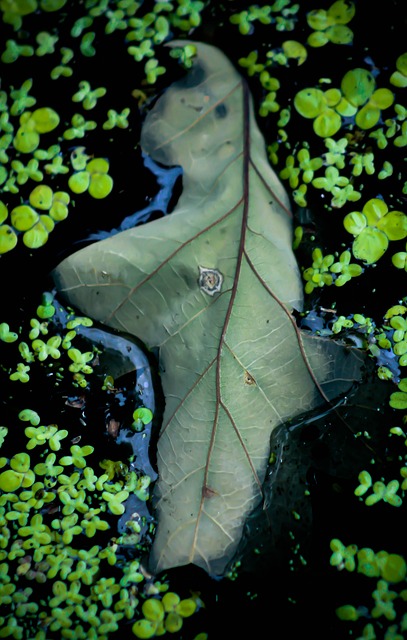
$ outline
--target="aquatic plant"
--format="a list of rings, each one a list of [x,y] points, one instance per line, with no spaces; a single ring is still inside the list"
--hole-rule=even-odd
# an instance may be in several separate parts
[[[363,268],[357,264],[350,263],[351,254],[348,250],[341,253],[336,262],[334,255],[329,254],[324,257],[320,248],[315,248],[312,253],[313,262],[312,266],[303,270],[303,277],[306,282],[304,291],[309,294],[317,287],[329,286],[333,284],[337,286],[342,286],[352,278],[359,276],[363,273]]]
[[[352,246],[352,253],[357,259],[365,261],[368,264],[372,264],[382,257],[388,247],[389,241],[396,240],[401,240],[407,237],[407,217],[402,211],[389,211],[387,204],[381,198],[374,198],[366,202],[361,212],[352,212],[346,215],[344,219],[344,226],[347,231],[355,236],[355,239]]]
[[[47,251],[47,242],[58,224],[88,225],[86,197],[99,197],[98,205],[120,193],[121,168],[111,154],[110,138],[125,129],[130,138],[135,130],[135,109],[148,109],[171,67],[162,45],[184,34],[206,38],[206,16],[238,35],[235,61],[259,89],[255,105],[265,131],[271,160],[287,186],[300,215],[308,209],[324,209],[334,230],[343,227],[344,235],[325,244],[316,235],[312,224],[298,217],[295,249],[301,257],[307,304],[323,300],[326,293],[349,288],[369,277],[388,259],[398,271],[384,281],[389,288],[407,267],[407,248],[401,236],[404,232],[404,203],[407,187],[402,178],[402,154],[407,142],[407,126],[404,90],[407,85],[406,55],[399,46],[387,69],[375,67],[375,57],[352,60],[352,44],[362,41],[354,19],[364,9],[356,2],[315,3],[308,8],[283,0],[263,6],[216,5],[211,2],[177,1],[139,4],[130,0],[85,1],[72,18],[64,0],[0,1],[4,33],[0,54],[5,76],[0,93],[0,251],[3,262],[17,249],[31,253]],[[34,484],[0,496],[8,512],[3,544],[7,552],[2,601],[9,609],[4,618],[4,633],[15,637],[33,634],[28,625],[40,619],[39,639],[49,634],[77,637],[115,633],[116,625],[140,615],[141,596],[125,586],[113,596],[112,613],[81,587],[76,594],[73,588],[68,599],[80,599],[77,604],[60,603],[53,612],[36,601],[25,580],[66,580],[70,570],[80,562],[72,547],[63,547],[61,539],[69,539],[69,527],[76,531],[70,542],[114,532],[103,527],[113,515],[101,494],[106,483],[122,483],[122,491],[140,491],[140,496],[148,499],[148,481],[144,475],[120,475],[118,462],[111,478],[85,456],[86,466],[76,471],[68,465],[56,476],[38,473]],[[61,390],[67,379],[76,394],[86,392],[96,372],[87,347],[78,341],[78,325],[53,335],[54,304],[47,300],[22,337],[18,324],[9,321],[0,323],[1,350],[15,348],[15,356],[3,372],[10,385],[28,390],[43,369]],[[339,301],[330,327],[335,334],[365,336],[370,354],[377,359],[377,376],[390,385],[389,400],[393,412],[407,409],[407,389],[402,367],[406,365],[405,311],[400,310],[376,325],[360,314],[342,315]],[[19,426],[31,466],[43,471],[58,469],[59,458],[72,456],[67,430],[39,417],[38,405],[26,422],[21,418],[0,428],[5,461],[1,469],[5,483],[23,481],[7,460],[23,452],[10,450],[12,430]],[[50,568],[45,571],[18,546],[32,534],[17,539],[17,527],[30,527],[34,511],[51,508],[59,499],[52,483],[75,503],[65,488],[71,483],[88,498],[95,491],[105,508],[87,501],[88,510],[73,520],[55,522],[53,551],[34,548],[38,560],[42,553]],[[81,74],[81,64],[99,58],[105,34],[107,44],[119,40],[131,67],[132,92],[116,103],[110,90],[110,79],[95,82],[87,71]],[[394,508],[406,489],[405,461],[395,477],[366,470],[360,483],[364,508]],[[397,619],[384,631],[376,625],[395,610],[400,620],[402,596],[393,597],[394,588],[381,584],[374,590],[375,616],[367,622],[358,606],[340,610],[351,624],[368,623],[356,633],[366,638],[382,632],[397,638]],[[120,552],[112,538],[96,557],[102,572],[116,566]],[[328,67],[328,77],[321,79],[315,51],[329,58],[331,50],[342,53],[344,63]],[[190,69],[195,53],[193,49],[172,48],[169,57]],[[296,74],[298,111],[287,88],[292,91],[292,69],[301,63],[306,83]],[[381,201],[378,217],[363,209],[372,199]],[[376,566],[375,553],[361,550],[366,562],[357,566]],[[115,394],[115,380],[105,376],[105,392]],[[127,527],[126,537],[140,540],[140,532]],[[85,149],[76,156],[71,144],[79,140]],[[90,95],[100,84],[106,85],[106,95]],[[88,170],[87,163],[104,159],[94,172]],[[40,62],[43,87],[33,72]],[[132,428],[143,430],[145,423],[137,417]],[[81,100],[71,102],[71,97],[82,90]],[[62,110],[58,94],[68,96]],[[79,447],[94,443],[83,436]],[[78,568],[81,582],[85,574],[82,563]],[[254,49],[252,34],[260,34]],[[68,25],[66,33],[61,27],[63,19]],[[92,119],[86,114],[91,103]]]
[[[353,31],[346,25],[351,21],[355,14],[355,3],[338,0],[331,5],[327,10],[323,9],[316,9],[307,13],[307,23],[314,31],[308,36],[307,43],[313,47],[320,47],[330,42],[334,44],[350,44],[353,39]]]
[[[2,634],[25,638],[35,629],[36,637],[62,632],[64,637],[105,637],[121,628],[122,619],[135,623],[137,619],[144,620],[152,605],[142,605],[148,602],[160,603],[169,586],[164,580],[153,583],[136,557],[143,545],[141,533],[133,543],[133,551],[129,556],[115,534],[116,518],[124,512],[124,503],[133,492],[139,500],[149,500],[148,479],[134,469],[129,475],[127,464],[118,461],[114,464],[124,470],[124,475],[113,477],[97,470],[94,446],[82,442],[75,445],[72,430],[59,427],[58,404],[63,406],[65,391],[54,385],[50,402],[55,403],[55,422],[43,424],[37,410],[25,408],[18,411],[18,421],[28,424],[19,440],[10,435],[13,429],[2,428],[1,448],[7,453],[0,462],[0,518],[2,525],[1,557],[2,567]],[[89,319],[71,314],[66,317],[62,326],[54,323],[51,311],[45,311],[46,318],[27,323],[26,333],[34,332],[25,344],[34,344],[38,339],[37,335],[46,335],[60,345],[64,331],[76,333],[73,328],[92,324]],[[199,600],[181,598],[172,593],[171,608],[166,604],[167,618],[166,627],[171,633],[182,626],[183,619],[191,615],[201,606]],[[46,358],[41,357],[41,350],[33,351],[38,385],[53,372]],[[68,351],[61,350],[54,357],[72,389],[75,374],[69,371]],[[14,338],[5,322],[1,324],[4,344],[18,351],[18,340],[22,338],[20,329]],[[45,293],[39,311],[54,308],[52,297]],[[41,586],[41,599],[37,598],[33,589],[27,587],[32,581]],[[152,420],[146,410],[140,410],[139,418]],[[127,522],[126,531],[134,531],[135,522]],[[19,450],[24,442],[28,452]],[[91,539],[93,543],[90,547],[85,541]],[[62,379],[55,376],[55,384]],[[140,585],[135,592],[134,584]]]
[[[395,621],[397,617],[396,607],[403,610],[407,567],[405,559],[400,555],[383,551],[375,552],[370,548],[358,548],[355,544],[345,548],[339,540],[331,540],[331,548],[334,552],[331,557],[331,564],[339,569],[344,568],[351,572],[356,571],[370,578],[377,579],[375,588],[371,593],[372,602],[357,606],[349,604],[340,605],[336,609],[336,614],[340,620],[347,622],[358,622],[358,626],[363,638],[376,638],[376,631],[386,630],[386,637],[401,638],[396,632],[405,630],[405,615],[398,615],[401,622],[388,627],[385,621]],[[342,553],[337,549],[349,549],[352,548],[352,561],[337,565],[337,557]]]

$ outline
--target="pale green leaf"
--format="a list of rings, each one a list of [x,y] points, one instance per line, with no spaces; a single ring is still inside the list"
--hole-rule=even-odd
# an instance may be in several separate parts
[[[157,455],[159,477],[153,495],[159,521],[149,566],[153,573],[193,562],[214,575],[223,575],[237,550],[246,518],[262,500],[262,487],[270,454],[270,434],[280,423],[348,390],[353,381],[359,377],[360,361],[355,352],[329,340],[316,339],[298,330],[291,310],[302,308],[302,282],[292,249],[292,221],[287,194],[268,163],[264,140],[256,124],[249,89],[231,63],[216,48],[196,42],[197,56],[190,72],[164,92],[146,118],[141,135],[141,148],[159,164],[183,166],[183,191],[172,214],[92,244],[65,259],[53,273],[59,292],[74,306],[99,321],[140,339],[150,348],[159,348],[161,380],[166,402]]]

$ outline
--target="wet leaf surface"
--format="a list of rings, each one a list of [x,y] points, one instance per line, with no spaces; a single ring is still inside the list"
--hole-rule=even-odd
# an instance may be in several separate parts
[[[347,391],[359,377],[362,361],[358,353],[328,340],[318,339],[298,330],[292,312],[302,306],[302,284],[292,248],[292,227],[287,195],[267,161],[264,141],[254,118],[249,88],[225,56],[216,48],[199,43],[197,60],[184,79],[177,81],[162,95],[146,118],[141,135],[142,150],[162,165],[180,165],[183,169],[183,191],[172,214],[88,246],[64,260],[53,273],[58,289],[70,303],[100,322],[139,338],[150,348],[159,347],[161,378],[165,399],[165,410],[158,445],[158,478],[154,498],[158,516],[158,528],[151,556],[151,569],[155,572],[192,562],[214,575],[223,575],[237,549],[247,517],[263,500],[262,488],[270,451],[270,435],[278,425]]]

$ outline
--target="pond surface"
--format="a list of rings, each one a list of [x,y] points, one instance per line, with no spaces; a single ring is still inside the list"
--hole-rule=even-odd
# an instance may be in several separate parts
[[[303,239],[295,254],[302,269],[310,268],[316,246],[326,255],[352,251],[353,236],[344,228],[343,219],[373,198],[385,201],[389,209],[407,213],[403,168],[405,143],[394,144],[394,138],[405,136],[405,87],[392,85],[389,80],[404,49],[406,13],[402,2],[392,1],[373,9],[371,3],[355,2],[355,15],[346,25],[353,33],[353,43],[332,42],[316,47],[306,43],[312,30],[306,18],[310,10],[329,10],[331,2],[274,3],[271,13],[264,4],[250,5],[246,2],[177,2],[172,3],[68,2],[55,11],[43,10],[52,3],[22,2],[19,13],[0,2],[4,20],[1,24],[1,165],[4,169],[0,199],[10,214],[0,222],[10,225],[12,208],[27,204],[33,188],[42,184],[69,195],[68,214],[41,221],[49,235],[43,245],[40,232],[24,244],[27,221],[11,225],[18,243],[0,256],[2,301],[0,319],[19,335],[18,340],[0,342],[2,425],[8,429],[2,448],[2,469],[8,469],[11,457],[27,449],[33,467],[47,460],[47,455],[70,456],[70,446],[92,447],[87,467],[102,475],[98,462],[108,459],[123,463],[140,478],[155,480],[155,445],[164,406],[157,367],[157,354],[134,350],[129,359],[124,340],[115,342],[115,361],[107,347],[101,348],[100,363],[90,361],[95,373],[72,381],[66,347],[62,359],[25,360],[21,342],[33,345],[28,333],[47,319],[47,303],[58,310],[42,339],[68,332],[62,299],[49,304],[42,294],[53,289],[50,271],[74,251],[122,230],[171,214],[182,190],[182,170],[160,167],[140,152],[139,139],[143,120],[159,94],[184,72],[161,42],[185,36],[219,46],[247,78],[257,107],[267,112],[257,117],[277,173],[290,166],[287,157],[308,146],[311,158],[326,157],[326,139],[347,139],[346,163],[334,165],[362,197],[331,206],[334,192],[312,186],[301,168],[299,185],[282,178],[293,203],[294,226],[303,228]],[[388,436],[390,427],[403,429],[403,411],[389,407],[389,398],[404,374],[388,345],[370,366],[364,382],[337,411],[321,410],[289,424],[271,440],[276,464],[271,466],[265,488],[267,511],[274,525],[271,534],[261,510],[250,519],[241,549],[241,566],[220,581],[191,566],[164,572],[171,591],[205,604],[170,637],[191,640],[206,632],[209,638],[294,637],[305,631],[317,638],[359,638],[400,638],[407,627],[404,597],[396,595],[394,610],[371,615],[375,602],[386,602],[386,596],[372,596],[379,579],[398,594],[405,588],[405,576],[393,581],[373,569],[371,575],[332,566],[331,540],[406,557],[404,527],[405,505],[382,500],[369,507],[354,495],[359,473],[368,468],[375,482],[399,479],[405,458],[403,436]],[[3,536],[0,546],[4,577],[0,614],[5,637],[28,638],[92,637],[131,637],[131,624],[140,617],[142,600],[155,595],[151,579],[138,608],[115,622],[101,615],[103,610],[113,610],[120,595],[103,596],[80,578],[83,602],[64,602],[72,623],[55,623],[55,607],[62,607],[56,580],[69,583],[69,574],[53,576],[46,558],[74,545],[67,535],[57,550],[34,554],[34,549],[52,544],[49,539],[15,550],[32,532],[20,531],[39,513],[46,527],[62,536],[63,530],[51,524],[74,497],[67,498],[53,514],[54,498],[25,512],[14,507],[13,488],[3,487],[1,499]],[[351,257],[364,271],[342,286],[317,286],[305,296],[305,315],[298,314],[298,324],[315,332],[332,333],[333,320],[361,313],[380,328],[388,308],[402,304],[406,293],[404,269],[395,268],[391,255],[405,251],[405,234],[390,240],[387,252],[371,264]],[[312,118],[303,118],[293,106],[294,95],[307,87],[338,88],[347,70],[364,67],[375,79],[376,86],[390,88],[396,97],[374,126],[364,129],[355,125],[354,115],[341,116],[341,128],[330,136],[316,136]],[[113,578],[119,585],[125,564],[147,556],[154,532],[154,517],[148,502],[139,499],[123,513],[104,507],[98,515],[110,525],[91,536],[80,534],[88,568],[92,567],[89,551],[98,544],[102,563],[94,580]],[[72,191],[67,180],[94,158],[107,158],[113,189],[104,198],[93,198],[89,188]],[[60,449],[28,448],[20,411],[29,408],[38,413],[42,425],[55,425],[69,434]],[[11,142],[33,110],[47,106],[60,116],[57,127],[39,133],[40,145],[26,152]],[[124,521],[130,510],[140,514],[141,532],[136,545],[117,549],[118,563],[110,565],[102,555],[110,539],[126,532]],[[152,384],[155,390],[154,423],[135,435],[131,428],[134,408],[150,404]],[[284,41],[303,43],[308,57],[299,65],[297,57],[282,59]],[[73,101],[84,80],[93,88],[105,88],[91,109],[85,108],[86,89]],[[356,605],[359,620],[340,621],[334,610],[341,605]],[[145,64],[153,59],[168,70],[147,83]],[[370,339],[357,322],[345,337],[366,346]],[[24,623],[14,593],[31,587],[35,593],[27,597]],[[9,380],[18,363],[30,366],[29,381]],[[98,605],[98,626],[74,607]],[[259,82],[261,68],[252,73],[250,64],[273,62],[265,67],[274,80]],[[101,387],[114,360],[117,388]],[[380,380],[375,372],[379,363],[394,372],[394,380]],[[109,129],[108,109],[122,115],[122,124]],[[93,349],[83,329],[76,346],[83,352]],[[50,206],[36,207],[37,215],[52,217]],[[312,168],[316,177],[324,178],[326,165]],[[99,506],[86,488],[89,510]],[[374,154],[374,171],[367,170],[367,154]],[[399,310],[401,339],[407,311]],[[145,42],[149,40],[155,55],[141,52]],[[66,462],[64,473],[84,472]],[[291,121],[284,123],[283,109],[291,108]],[[359,174],[355,167],[362,155],[366,162]],[[307,183],[306,202],[297,187]],[[36,471],[36,481],[45,482],[47,475]],[[317,17],[323,34],[325,13]],[[278,107],[263,107],[266,97]],[[136,597],[137,581],[127,591]],[[32,486],[26,479],[16,492]],[[78,571],[79,554],[70,565]],[[340,15],[352,4],[342,2]],[[130,54],[127,49],[133,45],[142,48]],[[157,23],[144,15],[162,16]],[[165,34],[167,15],[172,29]],[[124,478],[116,468],[118,483]],[[36,315],[40,303],[46,307]],[[72,531],[76,521],[65,527]]]

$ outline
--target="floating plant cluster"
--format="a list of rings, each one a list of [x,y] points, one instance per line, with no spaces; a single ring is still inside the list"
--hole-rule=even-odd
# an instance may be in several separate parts
[[[278,0],[268,5],[187,0],[136,2],[132,0],[85,0],[73,8],[66,0],[0,0],[2,27],[0,58],[3,68],[19,70],[17,81],[1,84],[0,101],[0,258],[5,261],[15,247],[42,251],[57,224],[75,224],[86,215],[80,205],[88,197],[93,206],[106,199],[113,205],[121,169],[110,157],[108,142],[117,134],[135,135],[134,110],[144,113],[161,88],[170,58],[190,69],[196,52],[193,44],[166,50],[164,44],[181,37],[206,39],[206,20],[210,32],[227,27],[239,35],[236,63],[257,91],[258,122],[266,128],[269,159],[290,193],[299,213],[319,207],[344,235],[324,246],[298,217],[294,245],[300,257],[305,244],[311,247],[301,263],[306,299],[311,306],[331,286],[348,289],[388,258],[396,277],[407,270],[407,217],[405,211],[407,184],[402,170],[407,142],[407,53],[399,48],[388,68],[379,70],[368,55],[352,61],[352,46],[361,39],[360,29],[353,28],[361,3],[342,0],[307,4]],[[124,533],[117,532],[117,520],[123,516],[129,496],[148,504],[151,479],[135,467],[133,460],[98,458],[93,433],[78,434],[69,424],[61,424],[60,414],[38,409],[48,398],[17,407],[15,403],[0,427],[0,638],[105,638],[130,631],[140,639],[186,631],[187,619],[204,607],[198,594],[175,594],[168,580],[151,577],[142,564],[155,528],[153,521],[141,515],[126,521]],[[7,384],[26,389],[51,386],[56,408],[66,401],[80,410],[93,389],[108,402],[118,393],[112,376],[98,377],[98,350],[82,344],[77,329],[92,322],[71,314],[62,328],[54,322],[55,300],[47,293],[24,329],[0,322],[0,340],[4,357],[0,370]],[[407,629],[406,561],[402,554],[344,543],[333,537],[325,559],[332,571],[345,571],[369,581],[369,600],[357,605],[346,602],[335,610],[338,617],[359,640],[401,640]],[[402,372],[407,363],[407,308],[404,295],[378,319],[356,312],[346,316],[333,312],[327,333],[359,340],[375,361],[378,378],[390,386],[388,403],[397,417],[407,409],[407,378]],[[407,488],[406,432],[403,425],[390,427],[395,476],[372,460],[372,468],[356,469],[354,499],[368,509],[403,510]],[[107,76],[103,83],[81,73],[81,63],[97,60],[102,48],[120,40],[130,75],[139,78],[117,102]],[[321,78],[317,55],[328,57],[334,51],[349,61]],[[141,433],[153,416],[147,407],[135,407],[128,428]],[[297,70],[295,88],[285,80],[293,69]],[[206,632],[188,637],[205,640]]]
[[[170,590],[167,580],[155,580],[144,568],[141,559],[155,525],[136,512],[131,514],[120,536],[117,530],[118,518],[125,513],[125,503],[131,495],[143,504],[149,499],[150,478],[138,470],[131,460],[99,459],[94,446],[86,443],[91,434],[77,435],[77,427],[67,424],[65,429],[60,423],[64,405],[83,411],[90,391],[105,393],[105,400],[119,392],[111,377],[97,378],[97,350],[85,351],[75,346],[80,326],[90,327],[91,319],[68,314],[63,328],[53,323],[56,302],[47,292],[27,328],[27,337],[20,330],[15,332],[5,323],[0,324],[0,339],[19,354],[15,371],[2,365],[2,372],[15,384],[30,387],[35,374],[35,388],[41,387],[41,378],[54,380],[51,387],[54,416],[44,421],[36,410],[28,407],[9,413],[9,421],[0,428],[0,521],[1,602],[0,607],[1,637],[46,639],[51,637],[76,638],[106,638],[119,629],[131,629],[136,637],[145,638],[179,631],[185,620],[203,605],[197,596],[182,598]],[[151,410],[139,406],[133,412],[128,428],[140,431],[152,420]]]

